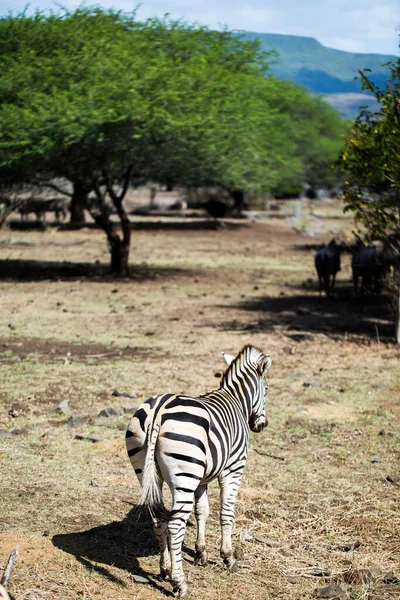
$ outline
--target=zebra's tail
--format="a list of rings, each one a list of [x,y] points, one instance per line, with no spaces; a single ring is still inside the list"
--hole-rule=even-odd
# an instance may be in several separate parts
[[[156,446],[159,434],[160,427],[159,423],[155,423],[151,429],[148,438],[147,450],[142,479],[142,491],[140,500],[140,504],[147,507],[152,517],[163,522],[167,522],[175,511],[168,511],[164,505],[162,493],[162,483],[156,462],[155,455]]]

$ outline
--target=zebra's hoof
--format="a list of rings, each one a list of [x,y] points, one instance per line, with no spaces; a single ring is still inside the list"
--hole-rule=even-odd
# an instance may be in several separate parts
[[[160,575],[162,579],[167,581],[169,580],[171,576],[171,572],[169,569],[161,568],[160,571]]]
[[[173,591],[174,596],[183,600],[187,599],[188,597],[188,593],[186,588],[181,588],[175,587],[174,586]]]
[[[194,563],[195,566],[206,566],[208,561],[206,553],[198,553],[195,558]]]
[[[231,573],[236,573],[238,570],[237,562],[230,557],[224,560],[224,563],[226,567]]]

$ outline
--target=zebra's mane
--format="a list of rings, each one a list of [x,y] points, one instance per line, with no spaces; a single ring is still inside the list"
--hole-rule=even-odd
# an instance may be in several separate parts
[[[237,368],[238,363],[242,362],[244,357],[246,363],[255,366],[265,354],[262,351],[256,347],[249,344],[243,347],[242,349],[232,362],[227,368],[222,377],[221,386],[225,384],[228,376],[231,371]]]

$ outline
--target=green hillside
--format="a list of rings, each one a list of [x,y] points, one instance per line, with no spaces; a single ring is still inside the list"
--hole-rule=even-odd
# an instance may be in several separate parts
[[[367,69],[371,70],[370,77],[378,86],[384,84],[388,73],[387,68],[382,66],[389,61],[396,60],[396,56],[373,54],[353,53],[325,47],[314,38],[276,34],[245,32],[236,32],[244,39],[258,39],[261,43],[261,48],[266,51],[275,50],[278,54],[271,66],[271,73],[278,78],[290,81],[307,88],[311,92],[320,94],[344,116],[348,118],[355,117],[361,105],[375,105],[370,95],[362,93],[359,82],[353,80],[358,74],[358,69]]]
[[[285,79],[306,87],[313,92],[324,94],[352,92],[357,93],[361,91],[358,82],[354,81],[358,68],[371,70],[371,77],[378,84],[385,80],[387,71],[382,65],[392,60],[396,60],[396,56],[372,54],[353,53],[327,48],[313,38],[275,34],[268,34],[247,32],[239,33],[245,39],[259,39],[263,50],[269,51],[275,49],[279,55],[271,68],[272,73],[279,78]]]

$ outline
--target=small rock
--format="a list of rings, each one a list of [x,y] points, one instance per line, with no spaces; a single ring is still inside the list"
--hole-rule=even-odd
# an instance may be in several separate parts
[[[69,401],[67,400],[63,400],[63,401],[56,405],[51,408],[48,412],[51,413],[56,413],[61,414],[65,416],[71,416],[71,410],[69,406]]]
[[[347,544],[332,546],[331,549],[336,550],[347,552],[352,551],[359,548],[361,546],[361,542],[358,540],[355,541]]]
[[[289,576],[288,578],[287,576],[287,581],[292,584],[296,584],[297,583],[297,579],[294,577]]]
[[[49,530],[45,530],[42,535],[45,537],[48,537],[50,535],[50,531]]]
[[[328,577],[331,575],[330,571],[316,567],[317,568],[312,569],[311,571],[311,575],[315,577]]]
[[[118,293],[119,290],[116,288],[112,290],[111,289],[111,293],[114,293],[112,294]]]
[[[90,482],[90,486],[95,487],[100,487],[100,485],[96,480],[92,479]]]
[[[86,440],[90,441],[94,443],[99,442],[104,440],[104,438],[103,437],[91,434],[76,434],[75,437],[75,439],[80,440]]]
[[[307,376],[303,373],[299,372],[293,374],[288,377],[289,380],[298,380],[303,379]]]
[[[105,409],[101,410],[98,416],[101,417],[118,417],[122,415],[123,411],[118,407],[106,407]]]
[[[383,429],[384,430],[379,431],[378,435],[383,436],[394,437],[394,433],[390,431],[387,431]]]
[[[262,536],[255,536],[254,539],[259,542],[264,544],[267,546],[271,547],[275,547],[279,546],[279,542],[276,541]]]
[[[377,456],[371,459],[371,463],[382,463],[383,461],[383,459]]]
[[[26,428],[15,428],[17,429],[13,429],[11,432],[12,435],[23,435],[29,432],[28,431]]]
[[[83,417],[71,416],[69,420],[68,421],[68,427],[71,428],[80,427],[86,425],[88,421],[88,417]]]
[[[392,572],[389,572],[383,575],[383,582],[387,584],[398,584],[400,583],[400,579]]]
[[[12,409],[8,411],[8,413],[11,417],[16,418],[19,416],[19,412],[14,409]]]
[[[244,552],[242,547],[240,546],[236,546],[234,550],[234,558],[238,560],[243,560],[244,558]]]
[[[11,322],[8,325],[8,326],[11,330],[15,330],[16,328],[16,327],[15,323]]]
[[[123,407],[123,410],[124,414],[134,414],[136,411],[138,407],[138,405],[135,405],[131,406],[127,405]]]
[[[398,485],[400,484],[400,475],[396,474],[390,474],[386,476],[386,480],[393,484]]]
[[[215,372],[214,375],[214,377],[219,378],[222,376],[222,373],[218,372]]]
[[[115,427],[115,422],[106,417],[102,416],[103,417],[97,417],[93,419],[92,420],[93,425],[102,427],[113,428]]]
[[[136,396],[135,394],[131,395],[126,393],[121,393],[116,389],[110,394],[113,396],[120,396],[132,399],[136,398]]]
[[[137,583],[140,583],[145,584],[149,583],[149,580],[146,578],[142,576],[136,574],[132,574],[132,580]]]
[[[253,536],[247,532],[240,534],[240,540],[243,541],[249,541],[253,540]]]
[[[328,586],[323,588],[316,588],[313,593],[313,597],[337,599],[350,598],[347,592],[343,586],[340,586],[332,584]]]
[[[346,583],[355,584],[372,583],[375,579],[373,572],[369,569],[365,568],[365,569],[353,569],[343,572],[342,575],[343,579]]]

